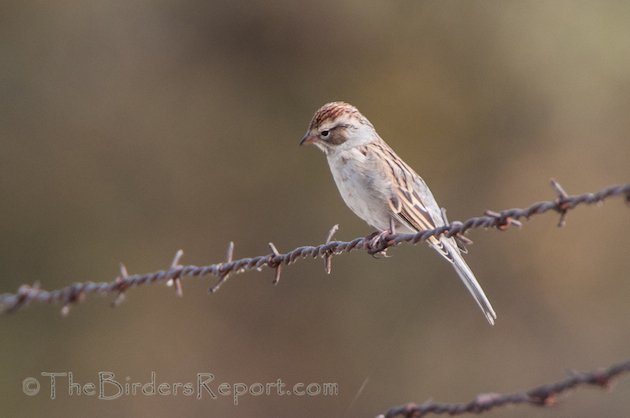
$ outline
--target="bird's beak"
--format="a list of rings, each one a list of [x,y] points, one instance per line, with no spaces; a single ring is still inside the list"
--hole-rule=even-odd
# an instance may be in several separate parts
[[[299,143],[300,146],[306,144],[311,144],[315,142],[317,138],[317,137],[309,133],[306,133]]]

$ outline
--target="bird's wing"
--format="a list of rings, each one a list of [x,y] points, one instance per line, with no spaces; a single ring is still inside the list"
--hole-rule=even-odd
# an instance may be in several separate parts
[[[386,166],[384,171],[390,178],[392,186],[391,195],[388,202],[392,212],[398,221],[413,230],[422,231],[433,229],[444,224],[441,211],[430,191],[420,176],[401,159],[383,141],[375,144],[373,151],[380,154],[380,160],[385,162]],[[452,257],[439,238],[431,237],[428,241],[442,256],[452,262]]]
[[[391,195],[388,202],[393,215],[401,223],[414,230],[423,231],[445,225],[444,216],[428,187],[421,177],[394,153],[383,141],[382,143],[375,144],[374,151],[381,154],[379,156],[386,166],[382,169],[390,178],[392,186]],[[463,282],[485,315],[490,324],[494,324],[496,315],[491,305],[474,275],[460,254],[455,239],[442,236],[438,238],[430,237],[427,242],[441,255],[452,264]]]

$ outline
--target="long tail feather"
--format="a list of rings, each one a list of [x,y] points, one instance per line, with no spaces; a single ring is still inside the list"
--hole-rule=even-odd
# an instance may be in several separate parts
[[[464,284],[473,297],[491,325],[494,325],[494,321],[497,317],[489,301],[479,283],[461,255],[455,244],[451,243],[450,240],[441,239],[440,241],[444,250],[448,251],[449,257],[446,257],[452,264]]]

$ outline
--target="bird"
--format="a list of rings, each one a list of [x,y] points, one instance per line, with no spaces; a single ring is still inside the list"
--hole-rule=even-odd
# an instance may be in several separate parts
[[[299,145],[313,144],[326,155],[329,167],[342,199],[353,212],[381,234],[398,232],[415,233],[443,226],[448,223],[444,214],[424,180],[406,163],[391,148],[379,135],[370,121],[353,105],[339,100],[325,104],[315,112]],[[453,237],[438,236],[427,239],[427,243],[452,265],[490,324],[494,325],[496,314],[478,281],[461,254],[466,248]]]

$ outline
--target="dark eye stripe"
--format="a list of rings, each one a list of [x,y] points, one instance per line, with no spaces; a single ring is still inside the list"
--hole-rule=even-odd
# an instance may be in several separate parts
[[[328,129],[325,129],[319,132],[319,135],[322,140],[331,145],[338,145],[342,144],[346,142],[347,138],[345,134],[344,129],[338,129],[341,128],[345,128],[348,126],[341,124],[332,127]]]

